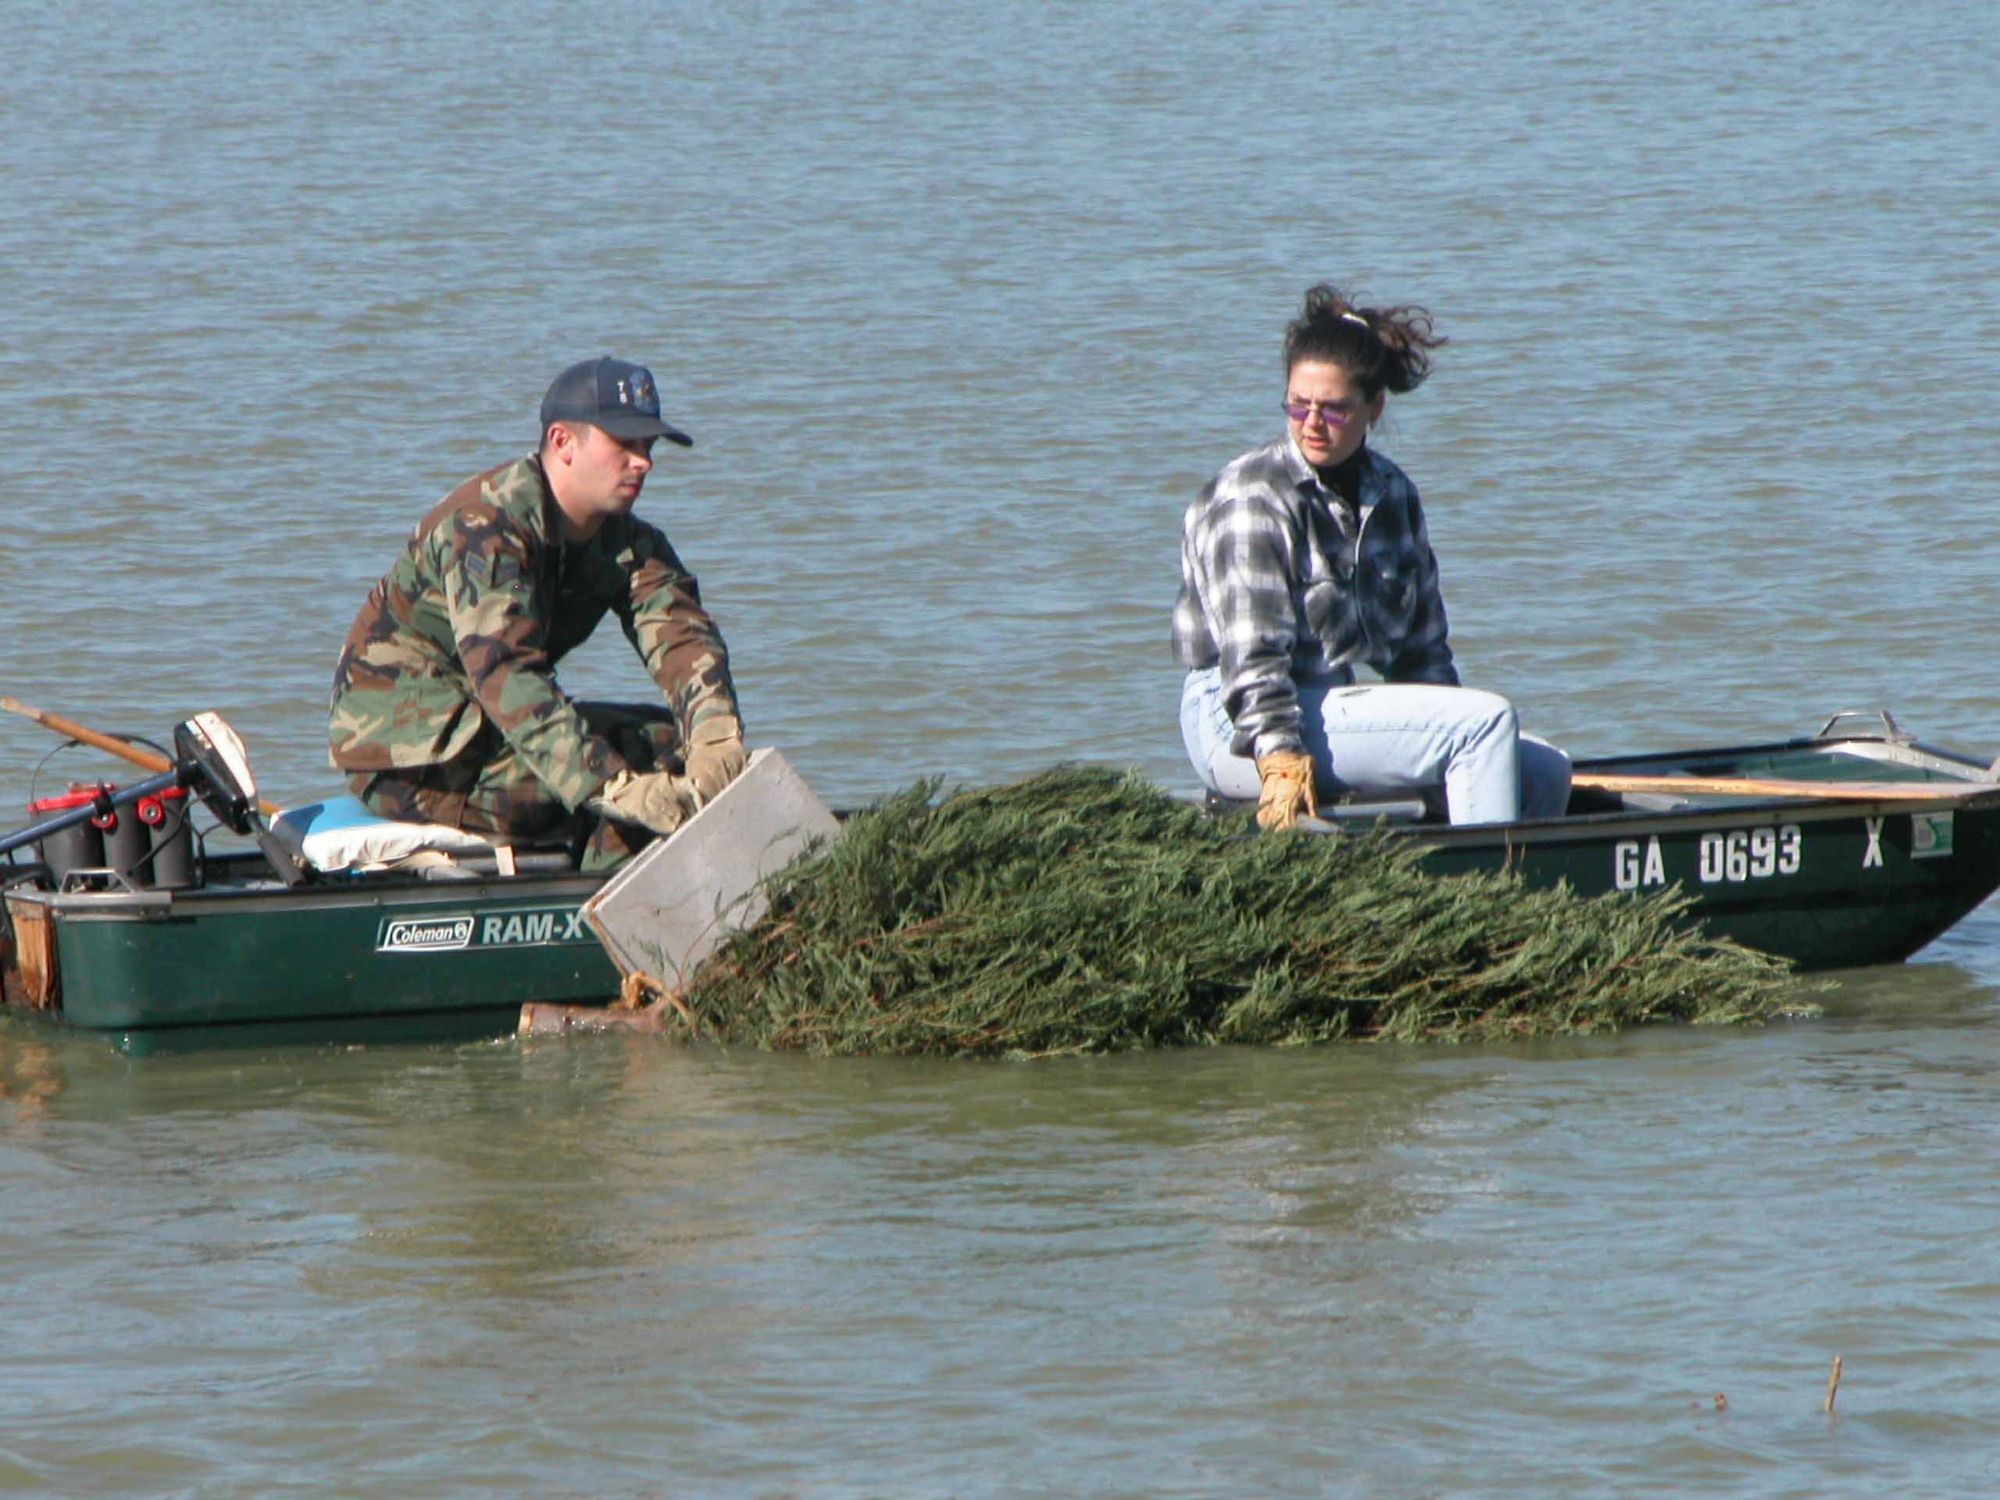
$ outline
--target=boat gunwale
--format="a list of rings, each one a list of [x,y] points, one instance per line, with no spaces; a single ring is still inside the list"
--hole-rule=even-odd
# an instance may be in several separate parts
[[[1989,783],[2000,789],[2000,781],[1992,775],[1993,765],[1956,751],[1917,740],[1893,740],[1873,735],[1844,735],[1826,738],[1804,737],[1739,746],[1697,747],[1661,752],[1641,752],[1592,758],[1573,762],[1573,770],[1588,773],[1636,770],[1640,766],[1677,766],[1692,762],[1748,759],[1756,756],[1798,752],[1848,750],[1859,758],[1928,769],[1963,772],[1955,780],[1966,783]],[[1870,747],[1863,755],[1857,747]]]
[[[1749,827],[1790,823],[1847,821],[1857,817],[1948,811],[2000,812],[2000,783],[1987,792],[1944,794],[1932,799],[1775,796],[1664,809],[1631,808],[1497,824],[1389,823],[1386,831],[1399,838],[1454,848],[1553,843],[1574,835],[1581,841],[1629,828],[1668,833],[1707,831],[1730,825]],[[1350,819],[1346,825],[1329,831],[1340,832],[1366,821]]]
[[[440,881],[396,874],[353,878],[288,888],[274,881],[269,886],[225,885],[173,890],[52,891],[19,889],[6,892],[5,900],[41,904],[61,921],[174,921],[204,916],[322,908],[477,905],[494,911],[573,898],[580,903],[601,888],[609,874],[570,871],[488,879]]]

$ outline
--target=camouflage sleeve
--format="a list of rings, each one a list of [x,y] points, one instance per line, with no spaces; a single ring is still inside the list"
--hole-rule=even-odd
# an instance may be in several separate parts
[[[462,511],[441,532],[439,544],[449,549],[440,566],[448,613],[462,667],[485,717],[503,734],[536,776],[570,809],[579,808],[627,763],[603,740],[591,735],[580,712],[556,684],[546,644],[546,627],[536,597],[533,539],[501,511]]]
[[[725,645],[716,624],[701,604],[696,579],[685,569],[663,532],[634,519],[627,594],[618,608],[621,623],[686,735],[702,720],[721,715],[740,717]]]

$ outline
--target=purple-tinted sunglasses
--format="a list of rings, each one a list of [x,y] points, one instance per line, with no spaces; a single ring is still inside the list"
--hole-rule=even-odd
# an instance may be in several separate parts
[[[1314,401],[1300,402],[1287,400],[1281,403],[1282,409],[1291,420],[1304,424],[1316,411],[1327,426],[1337,428],[1344,428],[1359,415],[1359,409],[1350,405]]]

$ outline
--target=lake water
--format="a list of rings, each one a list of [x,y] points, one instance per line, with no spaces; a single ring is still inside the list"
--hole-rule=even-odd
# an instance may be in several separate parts
[[[142,11],[16,6],[0,78],[1,693],[156,740],[198,708],[227,713],[280,801],[323,793],[325,688],[345,625],[421,510],[466,474],[524,450],[553,371],[599,351],[649,362],[694,451],[668,454],[643,503],[694,567],[730,641],[753,740],[780,744],[831,801],[856,802],[928,773],[985,783],[1069,759],[1130,765],[1184,787],[1167,632],[1181,509],[1209,473],[1277,430],[1279,331],[1313,279],[1431,307],[1453,342],[1378,439],[1423,488],[1467,680],[1511,694],[1531,728],[1583,754],[1791,736],[1838,710],[1884,708],[1937,744],[2000,752],[1992,498],[2000,488],[2000,13],[1981,3],[1603,4],[1567,16],[1489,5],[649,5],[551,16],[514,0],[263,8],[200,0]],[[2000,1484],[1995,1152],[2000,1086],[2000,911],[1989,905],[1910,967],[1845,977],[1823,1022],[1458,1051],[1374,1048],[946,1066],[690,1052],[636,1040],[123,1057],[11,1021],[0,1026],[0,1492],[83,1494],[1985,1494]],[[101,767],[11,715],[0,723],[0,807]],[[573,691],[642,696],[647,686],[614,630],[564,669]],[[1834,1417],[1821,1410],[1833,1355],[1846,1361]]]

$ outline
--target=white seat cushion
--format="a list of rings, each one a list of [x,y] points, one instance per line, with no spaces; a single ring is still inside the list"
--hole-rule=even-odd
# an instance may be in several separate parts
[[[324,872],[384,869],[424,852],[496,858],[496,844],[481,835],[445,826],[394,821],[372,813],[354,796],[340,796],[282,811],[271,823],[271,829],[281,842],[312,869]]]

